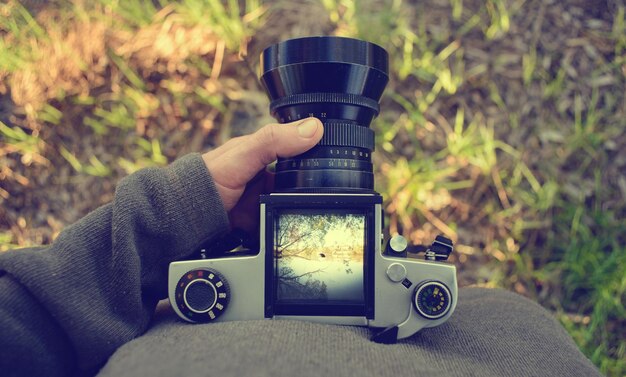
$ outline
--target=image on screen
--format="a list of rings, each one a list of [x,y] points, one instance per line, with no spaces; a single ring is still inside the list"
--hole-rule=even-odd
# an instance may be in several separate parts
[[[274,247],[277,300],[363,302],[364,298],[363,285],[363,269],[365,226],[365,216],[361,214],[333,213],[299,213],[283,211],[277,218]]]

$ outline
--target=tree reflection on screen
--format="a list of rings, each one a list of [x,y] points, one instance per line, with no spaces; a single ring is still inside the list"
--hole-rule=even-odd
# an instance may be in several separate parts
[[[276,260],[277,282],[277,298],[281,300],[320,300],[363,301],[363,261],[365,217],[360,214],[308,214],[283,212],[279,215],[276,234],[274,255]]]

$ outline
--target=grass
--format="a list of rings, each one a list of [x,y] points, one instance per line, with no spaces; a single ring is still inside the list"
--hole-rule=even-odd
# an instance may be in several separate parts
[[[381,44],[390,52],[392,77],[382,102],[383,111],[372,127],[377,131],[377,188],[385,197],[390,232],[402,232],[414,242],[425,243],[441,232],[458,242],[456,257],[461,283],[504,287],[535,299],[555,314],[587,356],[607,375],[622,376],[626,371],[626,310],[626,180],[625,127],[626,35],[625,6],[611,0],[601,7],[491,0],[480,2],[453,0],[447,3],[363,0],[308,2],[301,13],[287,2],[194,0],[145,2],[102,0],[90,3],[65,1],[62,6],[29,9],[14,0],[0,6],[0,195],[4,212],[0,212],[0,249],[49,242],[62,227],[107,198],[104,193],[83,206],[70,196],[59,208],[20,208],[16,203],[37,199],[36,189],[43,189],[42,174],[70,193],[82,184],[105,184],[146,166],[161,166],[184,153],[205,149],[245,130],[245,118],[255,123],[267,118],[267,102],[253,75],[259,49],[280,39],[324,32],[362,38]],[[85,45],[79,35],[88,33],[94,43]]]

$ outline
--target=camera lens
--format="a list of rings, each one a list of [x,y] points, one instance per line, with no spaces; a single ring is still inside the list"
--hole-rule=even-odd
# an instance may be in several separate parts
[[[270,98],[270,112],[281,124],[313,116],[318,118],[324,123],[324,135],[320,143],[306,153],[290,158],[279,158],[276,167],[275,192],[373,192],[374,183],[371,154],[374,149],[374,132],[368,127],[379,112],[379,100],[388,81],[388,54],[382,47],[365,41],[339,37],[308,37],[284,41],[266,48],[261,55],[261,80]]]

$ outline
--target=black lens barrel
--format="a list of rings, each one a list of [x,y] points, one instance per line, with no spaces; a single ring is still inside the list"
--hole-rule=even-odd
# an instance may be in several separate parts
[[[307,153],[288,159],[280,159],[276,167],[276,191],[314,192],[319,191],[372,191],[374,182],[370,155],[374,148],[374,133],[368,126],[379,113],[379,100],[388,81],[388,54],[382,47],[365,41],[339,37],[309,37],[285,41],[266,48],[261,55],[261,79],[271,100],[270,112],[281,124],[313,116],[319,118],[324,124],[324,135],[319,144]]]

